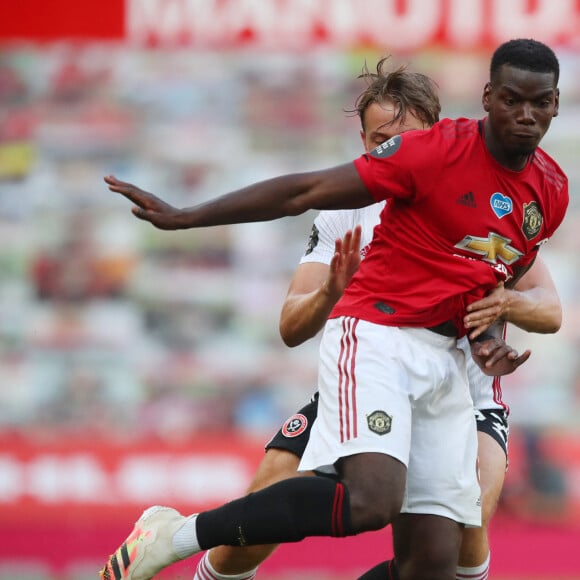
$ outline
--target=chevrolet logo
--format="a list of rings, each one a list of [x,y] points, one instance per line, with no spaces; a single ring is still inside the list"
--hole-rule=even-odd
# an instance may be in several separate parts
[[[499,260],[508,266],[518,260],[523,254],[508,244],[512,241],[490,231],[487,238],[483,238],[472,236],[466,236],[462,241],[455,245],[456,248],[463,249],[481,256],[484,261],[494,264],[497,264]]]

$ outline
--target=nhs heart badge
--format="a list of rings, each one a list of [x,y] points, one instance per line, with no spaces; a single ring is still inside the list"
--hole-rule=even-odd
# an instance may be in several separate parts
[[[500,219],[509,214],[513,211],[513,204],[511,198],[508,197],[498,192],[496,192],[491,196],[490,201],[491,206],[494,213]]]

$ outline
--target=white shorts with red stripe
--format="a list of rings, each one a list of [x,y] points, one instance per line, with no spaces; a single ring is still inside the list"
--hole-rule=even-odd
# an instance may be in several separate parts
[[[407,486],[402,512],[440,515],[470,526],[479,526],[481,521],[480,492],[477,477],[477,437],[473,406],[468,387],[464,352],[457,347],[455,339],[442,336],[426,329],[389,327],[349,317],[341,317],[327,321],[320,347],[319,387],[320,396],[318,415],[300,465],[301,471],[332,466],[341,457],[368,452],[389,454],[407,466]]]

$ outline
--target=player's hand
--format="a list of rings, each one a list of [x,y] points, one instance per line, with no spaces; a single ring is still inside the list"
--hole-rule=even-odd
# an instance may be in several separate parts
[[[132,184],[118,180],[115,176],[110,175],[103,178],[108,185],[110,190],[119,193],[135,204],[131,212],[138,218],[149,222],[159,229],[168,230],[180,229],[180,210],[165,202],[153,194],[145,191]]]
[[[513,373],[516,369],[528,360],[531,354],[531,350],[526,350],[522,355],[518,355],[518,352],[499,338],[490,338],[483,341],[470,342],[472,356],[474,360],[486,375],[493,376],[501,376]]]
[[[343,238],[335,240],[335,252],[330,263],[329,276],[326,282],[327,289],[329,294],[338,299],[343,293],[350,280],[359,267],[361,259],[360,252],[360,248],[362,229],[359,224],[352,230],[348,230]]]
[[[470,329],[469,336],[471,340],[475,339],[488,329],[494,321],[501,317],[507,312],[509,305],[509,290],[505,289],[503,282],[500,282],[487,296],[470,304],[466,309],[468,314],[464,318],[464,322],[465,328]]]

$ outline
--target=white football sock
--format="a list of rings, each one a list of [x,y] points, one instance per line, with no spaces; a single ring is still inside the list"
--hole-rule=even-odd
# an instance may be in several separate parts
[[[183,526],[173,535],[172,543],[176,554],[182,559],[193,555],[201,551],[197,538],[196,527],[197,514],[189,516]]]
[[[254,580],[256,577],[257,567],[251,571],[233,575],[226,575],[216,572],[209,560],[209,552],[206,552],[198,564],[193,580]]]
[[[489,552],[486,559],[481,565],[474,567],[464,567],[458,566],[456,573],[456,580],[488,580],[489,576],[490,554]]]

